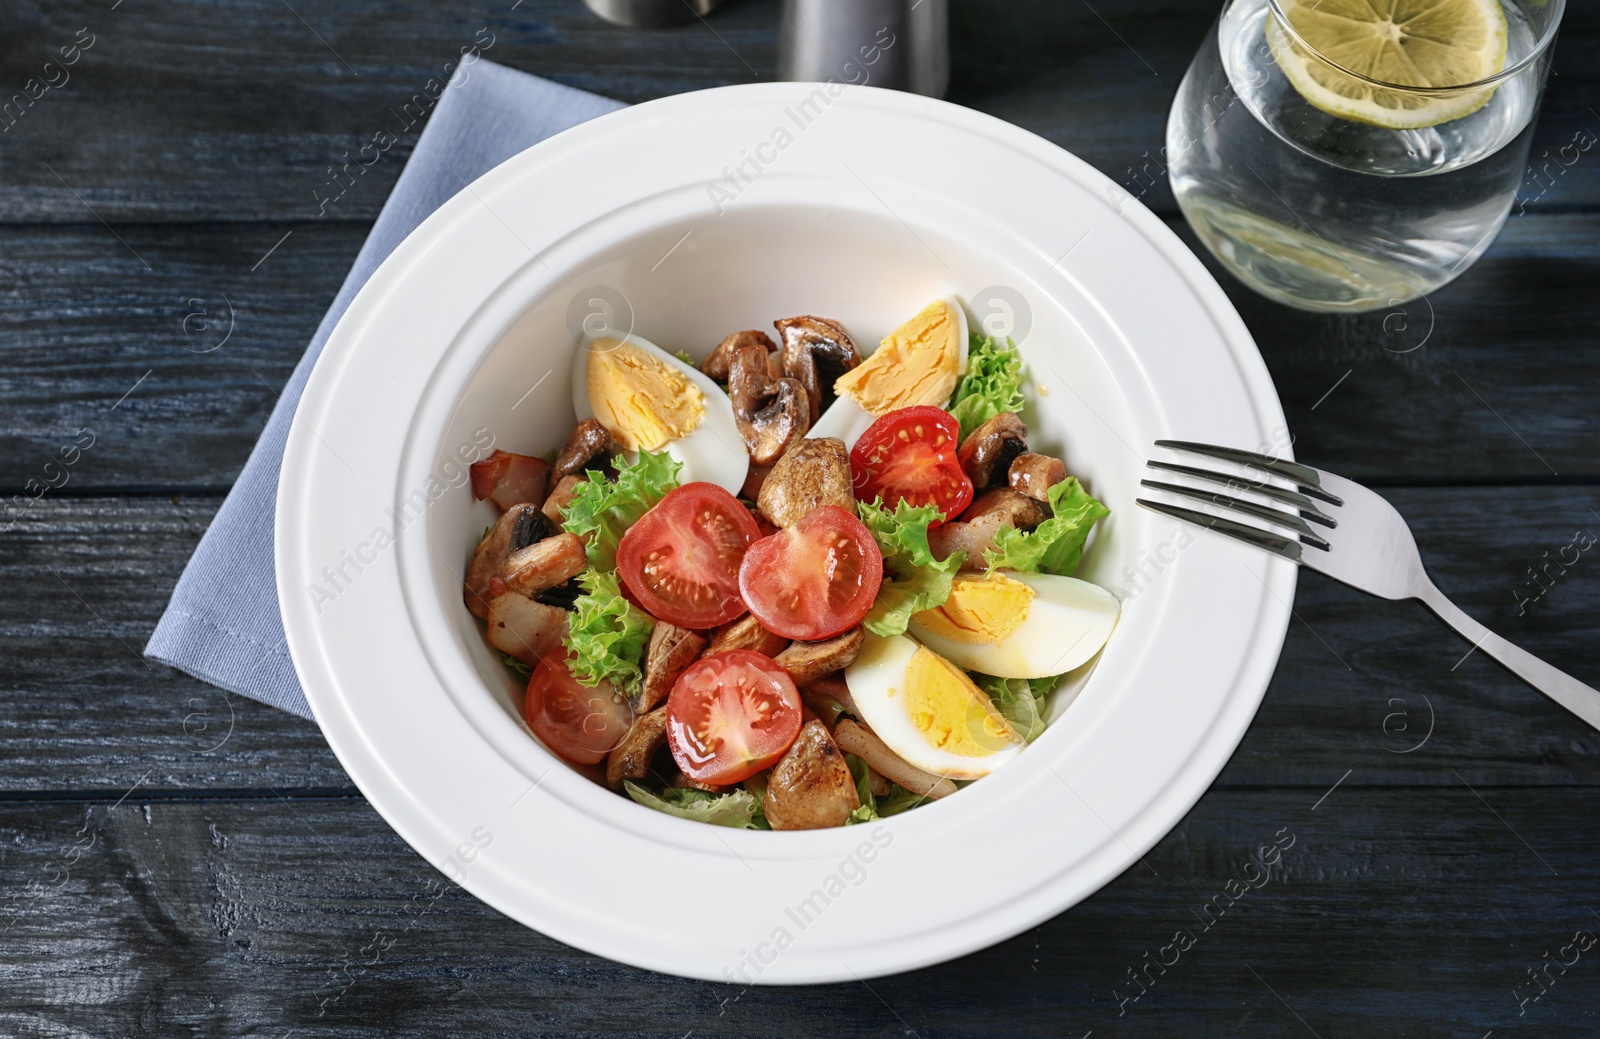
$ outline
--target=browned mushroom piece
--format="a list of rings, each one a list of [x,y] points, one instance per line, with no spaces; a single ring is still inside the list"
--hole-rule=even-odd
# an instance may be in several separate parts
[[[840,749],[821,720],[813,719],[804,724],[794,742],[772,769],[765,792],[763,807],[764,815],[774,830],[812,829],[843,826],[860,804],[856,785]]]
[[[808,704],[816,709],[812,702],[821,697],[832,701],[849,714],[859,717],[860,713],[842,673],[821,676],[811,681],[801,694]]]
[[[834,438],[807,438],[794,445],[774,465],[761,484],[757,505],[766,519],[780,528],[796,523],[815,507],[834,504],[854,514],[855,509],[849,453],[842,440]]]
[[[736,650],[748,650],[774,657],[788,646],[789,641],[765,629],[753,616],[747,614],[740,618],[716,629],[704,654],[708,655]]]
[[[538,602],[516,593],[508,592],[497,596],[487,605],[487,638],[496,649],[513,657],[530,667],[536,666],[546,653],[560,651],[563,638],[567,637],[570,614],[566,610]]]
[[[581,421],[574,427],[551,469],[551,478],[559,482],[563,477],[584,473],[596,459],[606,460],[615,451],[616,446],[610,433],[597,419],[589,418]]]
[[[672,788],[696,790],[711,793],[723,793],[731,788],[724,786],[718,786],[693,779],[679,771],[672,776],[668,786]]]
[[[896,754],[871,730],[848,719],[841,719],[834,731],[835,740],[842,751],[862,758],[870,769],[910,792],[936,799],[955,793],[958,789],[952,780],[925,771],[906,762]]]
[[[787,377],[797,380],[804,388],[810,401],[810,422],[815,423],[824,404],[831,399],[832,387],[838,376],[856,367],[862,361],[859,352],[841,324],[834,320],[806,315],[774,321],[781,339],[783,372]]]
[[[1042,502],[1047,502],[1049,489],[1066,478],[1066,469],[1063,460],[1041,454],[1028,452],[1018,456],[1011,464],[1007,474],[1010,489]]]
[[[537,506],[527,503],[514,505],[506,510],[484,536],[476,547],[465,578],[464,599],[470,611],[478,617],[487,619],[490,601],[499,591],[491,591],[491,582],[497,580],[511,555],[556,531],[554,527]]]
[[[630,729],[620,742],[610,753],[606,763],[606,775],[608,786],[621,791],[626,780],[642,780],[650,774],[652,759],[667,740],[667,709],[663,707],[649,713],[636,716]]]
[[[561,478],[555,485],[547,497],[542,508],[544,515],[555,524],[563,523],[561,511],[570,503],[578,485],[585,481],[586,477],[579,475],[569,475]]]
[[[570,533],[563,532],[542,539],[512,553],[507,559],[499,575],[508,590],[531,598],[546,590],[562,584],[581,573],[587,566],[586,549],[581,539]]]
[[[805,688],[818,679],[847,667],[855,661],[864,643],[865,632],[858,626],[827,640],[811,642],[795,641],[774,657],[774,661],[786,670],[797,687]]]
[[[958,449],[958,460],[977,492],[981,492],[996,483],[1003,483],[1009,468],[1015,458],[1026,452],[1027,427],[1016,413],[1004,412],[985,422],[970,433]]]
[[[636,712],[648,711],[667,698],[678,677],[705,649],[708,640],[696,632],[662,621],[656,621],[646,652],[643,681],[632,705]]]
[[[943,560],[956,551],[964,551],[967,555],[960,569],[969,571],[986,569],[985,554],[988,550],[999,550],[994,537],[1002,527],[1009,526],[1028,531],[1048,517],[1044,507],[1032,498],[1006,488],[999,488],[982,493],[958,519],[929,531],[930,546],[936,558]]]
[[[767,370],[767,354],[762,346],[754,342],[746,342],[735,348],[730,362],[728,387],[736,424],[746,443],[753,465],[768,465],[777,460],[786,450],[804,437],[811,421],[806,392],[799,382],[791,378],[772,379]]]
[[[778,347],[764,331],[754,329],[737,332],[728,336],[715,347],[700,364],[700,370],[714,381],[726,383],[729,379],[732,358],[737,349],[746,344],[753,344],[762,347],[765,352],[764,356],[776,352]]]

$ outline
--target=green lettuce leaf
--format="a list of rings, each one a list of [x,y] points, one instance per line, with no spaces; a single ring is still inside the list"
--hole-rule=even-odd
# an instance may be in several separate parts
[[[887,818],[915,808],[929,800],[925,795],[921,795],[891,783],[891,793],[885,797],[876,799],[876,810],[881,818]]]
[[[1047,494],[1053,515],[1030,532],[1004,526],[996,533],[995,540],[998,550],[986,550],[985,559],[990,571],[1003,568],[1021,571],[1070,575],[1080,561],[1086,540],[1095,523],[1109,514],[1109,509],[1086,492],[1077,478],[1069,477],[1050,488]]]
[[[974,429],[1000,413],[1020,411],[1026,402],[1020,390],[1022,361],[1009,337],[1002,344],[995,339],[974,333],[970,335],[967,371],[957,386],[949,410],[959,421],[961,439],[965,439]]]
[[[1048,697],[1060,679],[1060,675],[1034,679],[1007,679],[975,673],[970,673],[976,684],[988,695],[1010,724],[1030,744],[1044,731],[1046,724],[1044,717]]]
[[[871,789],[869,768],[863,759],[855,755],[846,755],[845,760],[855,781],[861,805],[853,811],[847,819],[845,825],[878,820],[880,817],[876,809],[876,801]]]
[[[654,453],[641,451],[634,462],[621,464],[615,481],[608,481],[601,473],[589,471],[587,480],[578,484],[572,499],[562,512],[564,530],[586,539],[589,565],[598,572],[615,570],[615,553],[623,533],[669,492],[678,486],[682,465],[665,452]]]
[[[641,662],[655,621],[622,596],[619,580],[615,573],[589,569],[578,578],[583,593],[575,601],[565,645],[569,653],[568,664],[573,676],[584,686],[595,686],[606,679],[630,696],[637,691],[642,680]]]
[[[885,581],[863,623],[868,630],[879,636],[904,634],[911,615],[943,604],[949,596],[953,577],[965,558],[965,552],[956,552],[944,561],[935,560],[928,541],[928,526],[943,517],[933,506],[914,507],[902,499],[892,512],[879,500],[858,503],[858,511],[863,522],[873,534],[883,556]]]
[[[718,794],[689,789],[667,788],[659,796],[631,781],[625,781],[625,791],[635,802],[658,811],[681,818],[738,829],[759,829],[768,828],[758,822],[760,804],[750,791],[740,789]]]

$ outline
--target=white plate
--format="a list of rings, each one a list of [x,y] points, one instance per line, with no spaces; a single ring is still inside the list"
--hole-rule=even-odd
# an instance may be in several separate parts
[[[982,114],[906,92],[766,83],[681,95],[607,114],[510,159],[440,208],[376,271],[333,334],[307,388],[285,450],[276,521],[277,581],[288,642],[305,692],[334,751],[369,801],[420,854],[497,910],[562,941],[629,964],[696,978],[784,983],[850,981],[947,960],[1022,932],[1083,899],[1134,862],[1180,820],[1222,768],[1257,708],[1284,639],[1296,568],[1222,538],[1193,535],[1133,504],[1143,458],[1159,436],[1282,449],[1284,416],[1248,331],[1213,280],[1162,223],[1088,165],[1034,135]],[[836,317],[865,345],[947,292],[967,300],[979,325],[1026,310],[1021,348],[1029,368],[1033,443],[1057,451],[1111,509],[1079,575],[1120,590],[1126,612],[1098,663],[1056,699],[1054,725],[1015,762],[957,795],[879,824],[801,833],[734,831],[677,820],[633,804],[568,769],[520,721],[520,690],[462,604],[460,573],[493,508],[471,500],[461,462],[494,447],[540,453],[560,444],[572,420],[567,366],[585,312],[606,312],[661,345],[703,354],[726,333],[802,312]]]

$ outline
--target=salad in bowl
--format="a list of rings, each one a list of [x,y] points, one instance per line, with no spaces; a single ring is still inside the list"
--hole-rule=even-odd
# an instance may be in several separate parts
[[[879,819],[952,794],[1017,757],[1044,729],[1049,697],[1062,676],[1090,662],[1109,638],[1120,610],[1112,593],[1072,577],[1096,522],[1109,513],[1055,456],[1030,449],[1023,410],[1023,361],[1011,341],[970,333],[960,302],[941,298],[893,331],[865,358],[840,322],[805,314],[727,336],[698,363],[633,334],[586,338],[573,365],[574,428],[560,448],[541,458],[498,451],[472,465],[471,493],[502,511],[471,552],[463,598],[508,666],[527,676],[523,716],[534,736],[563,760],[639,804],[687,819],[750,829],[816,829]]]

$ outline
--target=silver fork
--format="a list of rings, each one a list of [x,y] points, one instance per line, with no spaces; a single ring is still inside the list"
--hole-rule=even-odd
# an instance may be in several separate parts
[[[1426,573],[1413,536],[1400,514],[1383,497],[1349,480],[1312,467],[1238,449],[1180,441],[1159,440],[1155,446],[1249,467],[1265,474],[1259,479],[1157,460],[1147,461],[1148,468],[1226,487],[1227,492],[1162,480],[1144,479],[1141,486],[1210,504],[1238,519],[1142,498],[1137,504],[1162,514],[1206,527],[1328,575],[1355,588],[1388,599],[1418,598],[1467,640],[1596,729],[1600,729],[1600,692],[1506,641],[1466,614],[1438,590]],[[1243,522],[1248,517],[1287,531],[1288,535]],[[1266,502],[1238,496],[1242,493],[1256,496]],[[1268,479],[1287,481],[1294,490]]]

